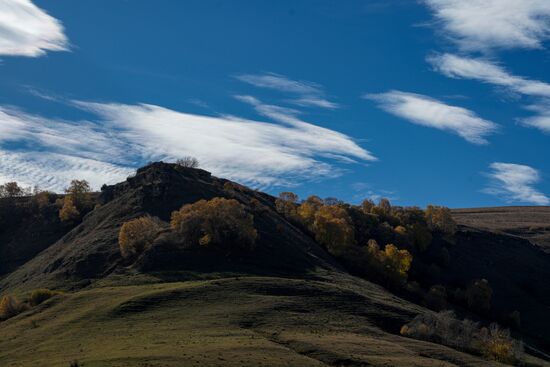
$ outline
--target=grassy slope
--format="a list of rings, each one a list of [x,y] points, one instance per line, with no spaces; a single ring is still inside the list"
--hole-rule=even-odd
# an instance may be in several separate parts
[[[334,274],[329,278],[314,280],[256,277],[118,286],[104,286],[55,297],[44,304],[1,324],[0,335],[0,366],[21,366],[62,367],[77,359],[86,367],[177,366],[490,366],[498,365],[442,346],[401,337],[396,334],[398,327],[423,309],[393,296],[378,286],[340,274]]]

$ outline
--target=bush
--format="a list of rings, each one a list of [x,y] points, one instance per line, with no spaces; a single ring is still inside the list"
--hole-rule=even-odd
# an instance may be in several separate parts
[[[36,306],[44,302],[54,296],[60,293],[58,292],[47,289],[35,289],[31,294],[29,298],[29,302],[31,306]]]
[[[511,338],[509,331],[501,329],[497,324],[492,324],[487,328],[479,328],[479,324],[467,319],[462,321],[457,319],[455,315],[452,311],[444,311],[436,314],[429,313],[416,316],[412,321],[402,327],[400,333],[405,336],[438,343],[469,352],[482,354],[487,359],[505,363],[514,363],[522,361],[523,357],[523,347],[522,343]]]
[[[121,227],[118,240],[121,254],[124,258],[132,258],[141,254],[144,250],[150,246],[158,234],[161,226],[158,220],[148,216],[138,218],[125,222]]]
[[[10,295],[4,295],[0,301],[0,320],[6,320],[17,315],[25,310],[26,306],[22,303],[15,297]]]
[[[236,249],[241,250],[249,250],[254,247],[257,236],[257,232],[254,226],[253,216],[245,211],[244,206],[234,199],[227,199],[218,197],[208,201],[201,200],[193,204],[184,205],[180,210],[172,212],[171,223],[172,229],[177,233],[183,236],[191,245],[198,245],[221,248],[230,252]]]
[[[444,310],[447,306],[447,295],[446,288],[441,285],[433,285],[429,290],[425,297],[425,301],[427,306],[432,309],[439,310]]]
[[[182,158],[177,160],[176,159],[176,164],[182,166],[182,167],[193,168],[198,168],[199,166],[199,162],[197,159],[197,158],[190,156],[186,156]]]
[[[487,328],[483,328],[480,333],[482,345],[482,352],[485,358],[499,362],[511,364],[521,361],[524,355],[523,344],[511,338],[509,330],[500,329],[500,327],[494,323]]]
[[[470,309],[477,311],[486,312],[490,310],[491,304],[492,290],[487,280],[485,279],[479,279],[474,281],[470,284],[466,290],[465,295],[466,301]]]

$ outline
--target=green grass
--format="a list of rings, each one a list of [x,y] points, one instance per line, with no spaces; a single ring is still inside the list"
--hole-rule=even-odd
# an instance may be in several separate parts
[[[276,278],[225,278],[227,279],[104,287],[56,296],[36,308],[0,324],[0,367],[16,366],[67,367],[76,359],[82,367],[263,366],[338,366],[342,365],[411,366],[491,366],[487,361],[442,346],[401,337],[391,332],[420,309],[390,295],[380,288],[372,285],[366,288],[345,283],[345,279],[324,282]]]

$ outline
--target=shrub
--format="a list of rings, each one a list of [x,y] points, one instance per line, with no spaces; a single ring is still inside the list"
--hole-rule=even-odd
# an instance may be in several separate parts
[[[31,294],[29,298],[29,302],[31,306],[36,306],[44,302],[59,293],[48,289],[35,289]]]
[[[125,222],[121,227],[118,240],[121,254],[124,258],[132,258],[142,253],[146,248],[150,246],[158,234],[161,226],[158,220],[148,216],[138,218]]]
[[[257,232],[254,226],[253,216],[245,211],[244,206],[234,199],[227,199],[218,197],[208,201],[201,200],[193,204],[184,205],[180,210],[172,212],[171,225],[173,230],[184,237],[192,245],[210,246],[224,249],[230,252],[235,249],[242,250],[249,250],[254,247],[257,236]]]
[[[444,234],[449,235],[454,235],[457,229],[456,222],[453,220],[451,212],[449,208],[443,207],[438,206],[428,205],[425,212],[426,220],[429,228],[433,231],[438,231]]]
[[[466,301],[470,309],[478,311],[485,312],[490,311],[492,292],[492,290],[487,280],[485,279],[479,279],[474,281],[470,284],[466,290],[465,295]]]
[[[432,242],[433,238],[432,234],[426,226],[422,224],[416,223],[411,226],[413,240],[415,247],[418,251],[422,252],[428,249]]]
[[[445,309],[447,306],[447,295],[446,288],[441,285],[433,285],[429,290],[425,298],[426,304],[428,307],[439,311]]]
[[[0,301],[0,320],[6,320],[17,315],[25,310],[25,305],[19,301],[16,297],[9,295],[4,295]]]
[[[495,322],[487,328],[483,328],[480,333],[482,345],[482,353],[487,359],[496,361],[498,362],[512,364],[521,361],[523,358],[523,344],[511,338],[509,330],[500,329],[500,328]]]
[[[524,356],[523,347],[521,342],[511,338],[509,330],[500,329],[498,325],[493,323],[487,328],[479,328],[479,324],[467,319],[462,321],[457,319],[455,315],[452,311],[444,311],[436,314],[430,313],[418,315],[409,323],[402,327],[400,333],[405,336],[423,340],[431,341],[469,352],[480,353],[487,359],[505,363],[517,363],[522,361]]]
[[[346,251],[346,248],[355,244],[354,233],[350,218],[345,209],[336,205],[330,205],[328,206],[321,206],[315,213],[313,225],[313,231],[315,235],[315,239],[321,244],[325,246],[329,252],[336,256],[341,255]]]
[[[182,158],[177,160],[176,159],[176,164],[183,167],[192,168],[198,168],[199,166],[199,162],[197,159],[197,158],[190,156],[186,156]]]

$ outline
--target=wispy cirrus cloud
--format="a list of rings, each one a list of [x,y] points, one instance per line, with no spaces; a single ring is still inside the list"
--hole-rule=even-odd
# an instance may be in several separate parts
[[[431,55],[428,60],[435,69],[444,75],[452,78],[463,79],[470,79],[506,88],[516,93],[532,96],[550,98],[550,84],[545,82],[530,79],[525,77],[513,75],[500,65],[485,59],[466,57],[446,53],[446,54]]]
[[[432,10],[444,34],[459,46],[463,51],[487,51],[493,49],[524,48],[529,49],[541,48],[543,43],[550,38],[550,2],[546,0],[422,0]]]
[[[477,144],[488,144],[486,136],[491,134],[497,130],[498,125],[490,121],[480,118],[473,112],[465,108],[449,105],[440,101],[424,95],[393,90],[385,93],[377,94],[368,94],[363,97],[372,100],[378,103],[379,107],[387,112],[407,120],[412,123],[441,130],[452,132],[460,136],[470,143]]]
[[[529,118],[518,119],[522,124],[536,128],[546,133],[550,133],[550,84],[542,81],[534,80],[524,77],[511,74],[506,69],[495,63],[488,60],[460,56],[449,54],[443,54],[428,56],[428,60],[436,70],[451,78],[470,79],[504,88],[514,93],[522,95],[536,98],[536,102],[532,103],[525,108],[537,114]]]
[[[256,87],[268,89],[297,95],[297,98],[288,99],[288,102],[303,107],[316,107],[330,109],[335,109],[340,107],[338,104],[327,99],[322,86],[314,82],[293,80],[285,76],[274,73],[266,73],[262,74],[244,74],[236,75],[235,78],[241,81],[252,85]]]
[[[62,25],[60,21],[47,14],[44,10],[40,9],[29,0],[0,0],[0,55],[15,56],[37,57],[43,55],[48,51],[66,51],[69,49],[68,40],[66,36]]]
[[[63,121],[30,114],[18,109],[0,106],[0,178],[20,181],[29,184],[37,184],[46,189],[60,190],[73,178],[85,178],[98,185],[104,181],[108,183],[123,179],[136,167],[148,161],[161,160],[173,160],[186,155],[196,156],[203,167],[216,174],[259,187],[298,183],[304,180],[334,177],[343,173],[333,162],[347,162],[370,161],[376,159],[346,135],[304,121],[288,109],[264,104],[257,100],[250,100],[256,110],[275,122],[254,121],[230,116],[213,117],[180,112],[149,104],[130,105],[126,104],[73,101],[72,105],[92,113],[92,121]]]
[[[490,165],[491,170],[488,174],[491,180],[490,186],[482,190],[486,193],[498,196],[509,202],[516,202],[533,204],[538,205],[546,205],[550,204],[550,198],[538,190],[533,186],[541,181],[539,171],[527,165],[497,162]]]

